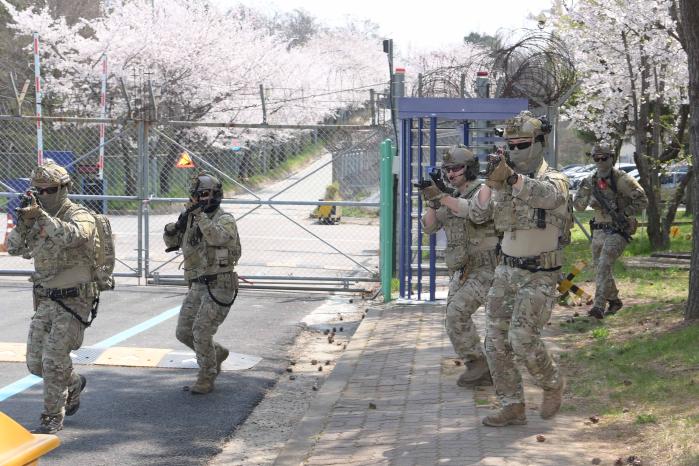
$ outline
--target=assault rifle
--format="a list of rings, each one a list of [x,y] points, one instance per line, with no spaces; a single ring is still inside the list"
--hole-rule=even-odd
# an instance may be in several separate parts
[[[437,168],[432,168],[428,173],[431,180],[424,179],[420,182],[414,184],[414,186],[421,190],[426,188],[433,184],[441,191],[449,195],[453,195],[454,191],[446,185],[443,179],[441,174],[441,170]]]
[[[597,184],[595,183],[592,189],[592,194],[602,208],[612,219],[613,226],[616,233],[620,234],[623,238],[630,242],[632,238],[630,233],[632,230],[629,220],[625,215],[612,208],[607,198],[602,193]]]
[[[487,163],[485,171],[479,173],[479,175],[486,179],[487,179],[500,162],[501,158],[505,159],[507,164],[513,167],[509,160],[509,155],[507,149],[504,147],[497,147],[495,152],[488,155],[486,159]]]

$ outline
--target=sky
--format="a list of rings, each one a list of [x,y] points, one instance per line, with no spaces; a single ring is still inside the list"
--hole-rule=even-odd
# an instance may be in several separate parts
[[[449,44],[462,43],[463,37],[472,32],[493,35],[500,30],[504,32],[524,28],[536,28],[536,21],[528,18],[550,8],[552,0],[473,0],[417,2],[386,0],[211,0],[224,8],[236,3],[242,3],[260,9],[270,9],[282,11],[304,10],[324,23],[332,26],[345,24],[348,17],[361,20],[368,19],[377,24],[385,38],[393,38],[395,47],[402,50],[415,49],[436,49]],[[416,3],[422,6],[418,7],[408,6]]]

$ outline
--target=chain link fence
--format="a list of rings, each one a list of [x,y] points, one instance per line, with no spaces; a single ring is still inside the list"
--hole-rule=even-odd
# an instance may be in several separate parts
[[[67,167],[73,180],[72,198],[96,211],[106,213],[111,220],[117,244],[117,275],[147,278],[156,282],[181,279],[181,256],[177,253],[165,253],[162,238],[163,225],[176,219],[187,199],[190,179],[202,169],[213,173],[223,182],[225,193],[223,207],[237,218],[243,251],[238,271],[249,281],[268,284],[341,282],[345,288],[352,282],[375,281],[378,271],[379,143],[389,135],[387,127],[374,125],[241,125],[206,123],[83,119],[54,117],[43,119],[44,158],[50,158]],[[7,228],[5,219],[13,215],[18,196],[28,185],[28,176],[37,163],[36,120],[28,117],[0,116],[0,229],[0,239]],[[31,262],[0,253],[0,274],[29,274]],[[318,205],[331,205],[340,223],[328,225],[318,220]],[[99,171],[100,151],[100,125],[104,125],[103,172]]]

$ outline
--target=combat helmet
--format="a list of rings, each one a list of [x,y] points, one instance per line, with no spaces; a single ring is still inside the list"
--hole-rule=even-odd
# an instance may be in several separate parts
[[[478,157],[469,149],[465,145],[459,144],[451,147],[444,151],[442,158],[442,168],[445,169],[450,167],[459,166],[465,167],[464,176],[467,180],[472,180],[476,178],[478,174],[480,166]]]
[[[218,178],[207,172],[201,172],[193,177],[190,186],[190,197],[193,199],[199,197],[200,193],[209,192],[210,194],[207,206],[203,209],[207,212],[210,212],[216,209],[220,204],[223,197],[223,193],[222,184]]]
[[[42,208],[51,215],[56,215],[68,200],[68,195],[72,182],[67,170],[50,159],[46,159],[44,163],[34,169],[31,174],[31,183],[33,187],[38,188],[38,201]]]
[[[616,153],[608,143],[600,142],[593,145],[592,149],[589,155],[594,158],[594,156],[598,154],[611,156],[614,159],[616,159]]]
[[[32,186],[42,187],[63,186],[70,184],[71,180],[70,176],[67,170],[50,159],[47,159],[44,163],[33,170],[31,174],[31,182]]]
[[[551,131],[551,127],[545,117],[536,117],[529,111],[522,111],[515,117],[507,121],[503,132],[503,136],[508,139],[519,138],[535,138],[540,142],[544,142],[543,135],[547,134]]]

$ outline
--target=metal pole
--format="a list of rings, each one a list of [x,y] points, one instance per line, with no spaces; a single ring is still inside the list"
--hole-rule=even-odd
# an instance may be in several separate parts
[[[380,203],[380,265],[381,285],[384,298],[384,302],[389,302],[391,298],[392,262],[393,246],[392,242],[393,234],[393,176],[392,172],[393,150],[391,139],[385,139],[381,146]]]
[[[102,119],[106,118],[106,91],[107,69],[107,56],[104,54],[102,65],[102,75],[100,101],[100,116]],[[104,150],[105,128],[105,123],[100,123],[99,128],[99,147],[98,170],[99,168],[98,177],[100,181],[104,179]]]
[[[417,265],[417,288],[418,300],[422,299],[422,277],[423,273],[422,266],[422,237],[423,237],[421,220],[422,216],[422,201],[421,196],[418,196],[418,220],[417,225],[418,237],[419,239],[417,245],[418,260]],[[424,118],[418,118],[418,139],[417,143],[418,161],[418,179],[421,183],[424,178],[423,173],[422,163],[423,155],[424,135],[423,131],[424,127]]]
[[[267,116],[265,100],[263,83],[259,85],[260,94],[262,109],[262,122],[263,124],[267,124]]]
[[[400,155],[401,167],[399,175],[399,196],[400,200],[399,219],[399,229],[398,234],[400,238],[399,245],[399,268],[400,290],[400,296],[404,298],[406,295],[406,284],[407,268],[410,264],[406,264],[406,229],[409,223],[406,217],[406,211],[405,186],[407,174],[406,163],[407,142],[409,129],[409,120],[404,118],[401,122],[400,149]]]
[[[144,164],[145,140],[145,136],[144,121],[139,121],[137,130],[138,136],[138,147],[139,159],[137,164],[138,170],[137,178],[138,186],[138,221],[137,272],[140,285],[140,279],[143,273],[143,257],[144,253],[143,244],[144,230],[143,226],[144,220],[144,201],[146,198],[146,181]]]
[[[35,31],[33,34],[33,47],[34,53],[35,83],[36,105],[37,144],[37,161],[40,166],[43,162],[43,140],[42,117],[42,103],[41,80],[40,66],[39,49],[39,35]]]
[[[429,240],[430,261],[429,265],[430,301],[435,301],[436,277],[436,234],[431,234]],[[430,117],[430,166],[436,166],[437,127],[437,117]]]
[[[374,89],[370,89],[370,105],[371,125],[373,126],[377,124],[376,121],[376,96],[375,91]]]

